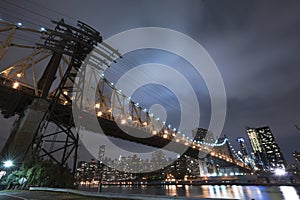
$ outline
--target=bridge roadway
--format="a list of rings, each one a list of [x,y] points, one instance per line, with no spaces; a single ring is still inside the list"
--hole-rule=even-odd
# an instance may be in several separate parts
[[[182,150],[186,149],[185,154],[194,158],[198,158],[199,150],[195,148],[185,146],[183,143],[173,143],[169,145],[170,139],[166,139],[160,136],[156,135],[152,135],[144,131],[143,135],[144,134],[150,137],[144,138],[134,137],[126,133],[120,129],[116,122],[101,117],[97,117],[101,127],[106,135],[145,145],[154,147],[159,148],[163,148],[170,151],[178,153],[185,152]],[[22,85],[17,89],[12,89],[13,81],[4,78],[0,76],[0,92],[1,96],[0,101],[0,108],[4,116],[8,118],[16,114],[21,114],[32,101],[36,98],[34,88],[28,86]],[[62,123],[68,123],[73,109],[69,106],[64,106],[63,104],[59,104],[55,108],[54,112],[61,113],[65,113],[62,115]],[[220,159],[216,159],[216,163],[222,166],[234,166],[234,163],[228,162],[224,160]],[[81,117],[90,118],[95,116],[85,112]],[[89,130],[98,133],[99,129]]]

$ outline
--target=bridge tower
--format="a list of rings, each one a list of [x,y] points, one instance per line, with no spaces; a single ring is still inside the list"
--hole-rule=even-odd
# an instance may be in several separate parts
[[[42,159],[49,158],[62,166],[67,166],[73,156],[73,170],[75,170],[78,145],[78,133],[74,126],[78,119],[73,117],[72,112],[74,105],[83,111],[81,116],[88,119],[96,113],[98,121],[103,125],[105,134],[111,136],[159,148],[163,147],[175,138],[174,145],[168,145],[168,150],[180,153],[182,149],[186,150],[185,154],[197,159],[203,158],[209,153],[216,160],[223,160],[231,165],[235,164],[241,167],[247,167],[238,159],[234,155],[227,140],[221,144],[209,145],[200,141],[196,141],[187,137],[179,131],[172,129],[153,115],[133,101],[110,83],[101,72],[119,57],[122,58],[121,54],[103,42],[100,33],[80,21],[76,27],[67,24],[62,20],[58,22],[53,22],[56,26],[55,30],[44,29],[42,38],[45,43],[27,47],[35,49],[32,54],[23,58],[0,72],[0,94],[7,94],[0,98],[0,109],[6,118],[16,114],[20,116],[14,125],[7,143],[1,153],[2,158],[8,158],[20,163],[26,159],[33,158]],[[83,100],[82,96],[82,85],[90,80],[97,83],[96,89],[95,101]],[[48,56],[51,56],[50,60],[42,74],[39,79],[35,74],[35,65]],[[137,131],[150,137],[148,139],[138,138],[128,134],[118,127],[117,123],[128,127],[128,131]],[[0,50],[0,60],[6,52],[7,47],[18,45],[12,42],[11,33]],[[11,30],[12,34],[17,30],[23,28],[9,23],[9,27],[1,30]],[[32,71],[33,85],[26,81],[29,67]],[[207,164],[203,162],[203,175],[207,172]],[[62,63],[68,64],[67,68],[63,71],[61,67]],[[90,66],[90,72],[81,66]],[[99,131],[91,127],[87,131]],[[216,152],[211,152],[212,147],[216,148]],[[224,147],[227,151],[217,151]],[[128,103],[129,109],[124,109]],[[24,27],[24,31],[29,29]],[[81,107],[89,107],[84,109]]]
[[[63,19],[59,21],[52,21],[56,26],[54,30],[47,30],[46,37],[43,35],[44,44],[37,44],[38,48],[52,50],[52,56],[40,79],[37,84],[38,92],[37,96],[15,122],[9,138],[1,152],[1,156],[5,158],[13,159],[17,164],[21,164],[24,159],[28,159],[35,155],[41,158],[46,156],[62,166],[66,166],[69,159],[73,153],[73,170],[75,170],[78,144],[78,135],[74,129],[74,120],[71,113],[64,111],[72,106],[72,99],[73,85],[78,72],[84,80],[84,70],[81,69],[81,64],[86,57],[93,49],[97,44],[102,42],[102,38],[98,32],[89,26],[79,21],[76,27],[66,24]],[[70,57],[69,64],[57,88],[54,93],[50,93],[50,89],[53,85],[60,64],[64,54]],[[46,149],[44,142],[47,141],[52,143]],[[55,124],[56,128],[52,127],[48,127],[49,122]],[[62,144],[58,147],[54,147],[54,144]],[[47,128],[51,131],[46,132]]]

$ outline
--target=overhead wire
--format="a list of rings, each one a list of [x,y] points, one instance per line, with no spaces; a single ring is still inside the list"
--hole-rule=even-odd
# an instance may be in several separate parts
[[[43,9],[50,11],[59,15],[62,16],[66,17],[75,21],[77,21],[74,17],[67,15],[65,14],[67,13],[63,13],[56,10],[54,10],[48,7],[44,6],[37,1],[33,2],[32,0],[28,0],[28,2],[35,6],[37,6]]]
[[[120,68],[124,69],[125,68],[127,69],[124,71],[127,71],[139,65],[140,64],[133,59],[131,60],[127,59],[127,55],[125,55],[124,54],[123,59],[118,59],[118,62],[115,64],[113,64],[113,67],[109,68],[108,72],[110,77],[120,78]],[[161,99],[164,99],[160,91],[155,90],[157,89],[151,88],[147,88],[147,90],[142,92],[142,96],[147,96],[147,98],[151,97],[157,102],[161,102]],[[178,104],[171,104],[170,101],[164,101],[163,104],[173,109],[174,110],[179,110],[178,108]],[[137,83],[139,78],[134,76],[131,76],[131,84]],[[149,75],[148,73],[142,70],[141,70],[145,75]],[[146,108],[146,106],[141,103],[140,105],[144,108]],[[132,101],[137,102],[139,102],[135,99],[132,99]],[[159,78],[157,75],[156,80],[159,80]],[[128,63],[130,63],[130,66],[128,66]]]
[[[141,65],[133,59],[127,54],[124,57],[123,55],[123,59],[119,59],[119,62],[117,62],[124,66],[120,66],[122,68],[126,67],[129,70],[135,66]],[[164,97],[161,93],[161,92],[156,90],[156,89],[147,87],[147,91],[143,91],[143,95],[145,95],[148,97],[155,97],[156,100],[161,102],[161,98],[162,100]],[[170,101],[167,101],[163,102],[165,105],[173,109],[174,110],[179,110],[178,108],[178,104],[171,104]],[[109,69],[110,73],[115,74],[116,77],[120,77],[119,68],[111,68]],[[152,76],[154,80],[158,80],[161,78],[156,74],[150,74],[147,72],[143,71],[143,69],[141,69],[141,72],[146,75],[148,76]],[[136,77],[131,77],[132,83],[138,82],[137,80],[140,78]],[[128,68],[128,62],[130,66]],[[125,62],[122,62],[123,61]]]
[[[4,0],[4,2],[5,2],[20,9],[24,10],[30,13],[41,17],[45,19],[47,19],[46,22],[40,19],[37,20],[20,13],[18,13],[19,16],[23,16],[24,18],[20,18],[7,13],[6,14],[12,18],[18,19],[33,25],[40,27],[45,27],[45,24],[50,24],[51,18],[47,16],[32,10],[8,1]],[[127,54],[127,55],[122,58],[124,59],[119,59],[118,65],[123,68],[126,72],[127,71],[141,64],[140,62],[131,57],[131,55]],[[161,100],[163,96],[162,96],[161,92],[153,88],[148,88],[148,90],[142,92],[149,97],[155,97],[157,101]],[[32,3],[34,2],[31,0],[27,1],[37,7],[40,7],[53,13],[66,17],[75,21],[77,21],[76,19],[72,17],[54,10],[46,7],[42,5],[37,2]],[[26,38],[22,36],[17,36],[16,38],[29,42],[33,42],[37,41],[32,38]],[[168,101],[163,102],[163,103],[171,108],[178,109],[178,104],[170,104],[170,101]],[[116,68],[110,68],[115,77],[120,77],[120,74],[118,74],[118,69]],[[137,82],[138,77],[131,77],[132,83]],[[154,79],[158,80],[159,78],[157,74],[151,74],[152,75]],[[150,74],[146,72],[142,70],[142,73],[148,75]]]
[[[17,41],[20,40],[26,42],[27,42],[31,45],[35,45],[36,42],[40,36],[40,35],[36,38],[28,37],[27,35],[25,38],[25,36],[21,34],[17,34],[17,33],[13,36]],[[1,39],[5,40],[10,34],[10,32],[2,32],[1,35]],[[12,42],[15,43],[15,40]],[[35,34],[37,34],[36,32]],[[27,43],[26,45],[28,45]]]
[[[7,8],[1,7],[0,8],[2,11],[1,12],[10,17],[18,20],[17,22],[26,22],[35,26],[39,27],[47,27],[47,25],[52,25],[52,23],[48,20],[44,20],[46,21],[39,19],[41,18],[35,18],[33,19],[32,17],[25,14],[21,12],[19,7],[16,8],[18,9],[13,9],[16,7],[12,4],[7,4],[9,5],[5,6]],[[13,12],[9,12],[9,9],[8,11],[7,6],[11,7],[13,10]],[[22,18],[18,16],[23,16],[23,18]],[[30,11],[29,14],[32,14]],[[7,3],[6,1],[3,2]]]
[[[22,6],[14,3],[10,1],[5,0],[1,0],[18,8],[19,8],[28,12],[44,18],[50,21],[51,21],[51,17],[50,19],[49,17],[44,15],[40,13],[37,13],[37,12],[33,10]]]
[[[37,2],[33,3],[31,0],[30,3],[35,5],[52,12],[55,13],[60,14],[66,16],[71,19],[75,20],[76,19],[72,17],[67,15],[63,14],[62,13],[46,7],[41,5],[42,4],[35,3]],[[13,3],[9,2],[5,0],[5,2],[9,3],[15,6],[25,10],[28,11],[32,12],[37,15],[43,16],[45,18],[50,20],[50,18],[46,16],[31,10],[32,9],[25,8],[21,6],[19,6]],[[124,62],[128,62],[130,65],[137,66],[137,64],[134,60],[130,59],[130,60],[125,57]],[[123,64],[124,66],[128,66],[128,64]]]
[[[119,59],[121,60],[120,63],[127,71],[134,67],[139,65],[140,64],[133,59],[130,59],[126,57],[124,58],[126,59]],[[31,10],[7,1],[4,1],[19,8],[32,13],[36,15],[41,16],[46,19],[51,20],[50,18],[46,16]],[[44,25],[45,22],[39,24],[41,21],[39,20],[38,19],[39,23],[37,23],[34,21],[29,20],[29,18],[24,15],[25,14],[18,14],[25,17],[26,18],[21,20],[27,22],[30,24],[42,27],[45,27],[41,25]],[[155,90],[149,91],[147,91],[147,92],[149,96],[153,96],[153,95],[159,99],[160,95],[161,96],[159,92]],[[21,39],[25,41],[32,42],[33,40],[27,38],[27,39],[21,36],[18,36],[19,39]],[[56,13],[58,14],[62,14],[61,13],[53,11],[53,10],[43,7],[43,8]],[[68,18],[75,20],[73,17],[68,16]],[[135,77],[131,77],[133,78],[132,80],[134,81],[134,78],[137,78]],[[142,72],[146,74],[148,73],[144,72]],[[15,17],[13,16],[9,15],[12,17]],[[174,108],[174,105],[170,105],[173,106]],[[47,23],[49,23],[48,20]],[[167,102],[165,103],[170,103],[168,102]],[[63,16],[65,16],[64,14]],[[15,18],[17,18],[16,16]],[[32,4],[32,1],[31,2]],[[119,75],[118,76],[119,78]]]
[[[142,93],[142,96],[147,95],[145,96],[150,97],[154,99],[154,101],[159,102],[161,102],[162,99],[164,99],[164,97],[161,93],[161,92],[155,89],[150,87],[149,89],[149,86],[145,92],[145,89]],[[174,110],[179,110],[178,108],[178,104],[171,104],[170,101],[167,101],[163,102],[164,105],[170,107],[168,108],[172,108]],[[110,71],[116,75],[116,76],[120,76],[118,72],[118,68],[110,68]],[[155,74],[149,74],[141,69],[142,73],[143,73],[148,76],[149,76],[153,75],[155,80],[159,80],[159,78],[157,75],[155,78]],[[138,77],[131,76],[132,83],[138,82]],[[126,58],[126,56],[123,57]],[[143,104],[144,103],[140,104],[143,105]],[[137,66],[139,65],[138,63]],[[133,62],[132,60],[131,62]],[[120,67],[122,67],[121,65]],[[131,66],[130,68],[132,68]]]
[[[139,63],[128,55],[123,57],[123,59],[119,59],[119,64],[127,71],[133,68],[134,67],[139,65]],[[51,19],[49,17],[25,7],[16,4],[5,0],[3,1],[13,6],[26,11],[30,13],[44,18],[45,19],[50,20],[46,23],[49,23]],[[29,3],[34,4],[34,5],[42,8],[56,14],[62,15],[70,19],[75,20],[75,18],[64,14],[54,10],[46,7],[36,2],[33,3],[33,1],[29,0]],[[148,91],[144,91],[145,94],[152,97],[154,96],[158,99],[160,99],[163,97],[160,92],[152,88],[147,88],[150,90]],[[42,25],[34,22],[35,21],[28,20],[28,16],[27,19],[23,19],[23,21],[26,21],[31,24],[38,26],[43,27]],[[118,69],[113,68],[115,69],[111,69],[112,74],[116,77],[120,77],[120,74],[118,73]],[[170,102],[164,102],[166,105],[172,107],[170,108],[178,109],[178,107],[174,104],[170,104]],[[138,77],[131,77],[134,83],[134,80],[137,80]],[[30,42],[32,41],[24,38],[19,38]],[[143,74],[150,75],[147,73],[142,70]],[[19,15],[26,17],[26,15],[22,14],[19,13]],[[19,18],[9,14],[12,17]],[[153,77],[156,74],[152,74]],[[156,76],[155,78],[160,78]]]
[[[125,57],[124,55],[124,59],[128,61],[132,66],[136,66],[141,65],[133,59],[128,55],[126,55]],[[143,74],[148,76],[152,76],[154,80],[158,80],[161,78],[156,74],[150,74],[147,72],[143,71],[143,69],[141,69],[141,70]],[[154,90],[150,91],[149,91],[148,95],[154,96],[152,95],[154,94],[159,95],[159,93],[158,93]],[[114,70],[116,74],[118,73],[118,69],[115,68]],[[137,77],[132,77],[132,80],[137,80]],[[130,69],[134,67],[132,67],[127,68]],[[173,106],[171,107],[175,108],[177,107]],[[162,97],[161,95],[160,97]],[[113,72],[113,69],[112,70]]]
[[[119,60],[122,63],[123,67],[125,66],[127,70],[131,69],[132,68],[131,65],[134,66],[138,66],[138,64],[135,60],[126,58],[125,56],[124,58]],[[29,0],[30,3],[36,6],[40,7],[44,9],[60,15],[66,16],[66,17],[71,19],[74,20],[75,20],[75,18],[71,16],[67,15],[55,10],[51,9],[40,4],[36,2],[32,3],[34,2],[31,0]],[[156,97],[157,96],[160,94],[154,90],[148,92],[148,95],[152,95],[151,96],[156,93]],[[173,106],[170,107],[176,108],[177,107],[173,105]],[[45,17],[48,19],[49,19],[49,17]],[[146,72],[143,73],[147,74]],[[25,9],[28,10],[30,9]],[[128,66],[129,63],[129,68]],[[127,65],[126,63],[127,61]]]

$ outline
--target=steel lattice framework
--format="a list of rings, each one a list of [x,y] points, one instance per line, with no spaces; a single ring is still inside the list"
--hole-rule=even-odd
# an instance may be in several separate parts
[[[27,152],[39,158],[50,158],[61,165],[66,166],[73,155],[73,170],[75,170],[79,141],[78,130],[74,128],[74,123],[80,119],[73,118],[72,111],[72,104],[83,110],[86,118],[96,112],[99,122],[107,126],[108,135],[156,147],[162,147],[171,140],[183,146],[188,147],[187,154],[197,157],[199,151],[207,153],[211,156],[229,163],[234,163],[242,168],[251,169],[237,155],[231,152],[231,147],[227,140],[220,144],[212,144],[196,141],[187,137],[183,134],[167,125],[145,109],[125,95],[103,76],[103,66],[109,67],[110,63],[122,57],[119,52],[103,42],[99,32],[79,21],[76,27],[67,24],[62,20],[53,22],[56,26],[54,30],[37,31],[6,22],[0,21],[2,26],[0,32],[8,32],[7,37],[1,42],[0,59],[4,57],[9,47],[19,47],[32,49],[32,53],[20,59],[0,72],[1,90],[8,91],[17,98],[17,102],[12,103],[4,99],[0,101],[0,105],[3,114],[7,117],[24,112],[25,108],[35,99],[45,99],[49,103],[49,107],[41,122],[30,147]],[[13,42],[14,37],[18,30],[31,32],[40,34],[40,40],[37,45],[18,44]],[[97,87],[94,104],[83,100],[82,86],[97,82]],[[146,140],[131,137],[117,128],[117,123],[149,134],[150,138]],[[41,64],[48,63],[45,69],[37,69]],[[37,71],[43,72],[39,77]],[[94,54],[88,54],[94,49]],[[89,68],[81,67],[87,64]]]

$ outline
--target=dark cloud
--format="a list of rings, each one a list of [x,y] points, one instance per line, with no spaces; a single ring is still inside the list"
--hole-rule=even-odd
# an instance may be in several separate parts
[[[15,21],[22,20],[30,26],[49,25],[49,19],[59,19],[62,13],[68,21],[74,23],[75,19],[81,20],[101,31],[105,38],[122,31],[132,28],[147,26],[156,26],[169,28],[180,31],[192,37],[205,47],[218,66],[224,80],[228,99],[228,110],[224,132],[231,138],[242,136],[246,137],[245,126],[256,126],[269,125],[284,152],[285,156],[291,159],[291,152],[299,149],[299,140],[300,134],[294,129],[294,124],[300,123],[299,114],[300,110],[299,101],[299,93],[300,85],[299,78],[300,22],[299,1],[235,1],[231,0],[225,1],[206,0],[202,1],[176,1],[171,0],[159,1],[108,0],[96,1],[62,1],[54,0],[50,3],[46,1],[38,1],[32,0],[25,2],[17,1],[1,1],[1,17]],[[161,60],[175,67],[178,59],[163,55]],[[210,102],[206,99],[202,104],[207,105],[203,114],[209,119]],[[39,16],[11,4],[14,3],[43,15]],[[198,92],[203,97],[208,98],[202,85]],[[6,121],[1,120],[1,127],[6,125]],[[186,77],[192,73],[186,71]],[[1,134],[9,131],[5,128]]]

